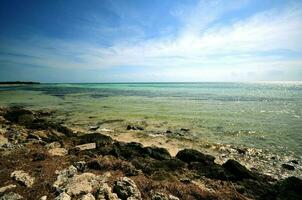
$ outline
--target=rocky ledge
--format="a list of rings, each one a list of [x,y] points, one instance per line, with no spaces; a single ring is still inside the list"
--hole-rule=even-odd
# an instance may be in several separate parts
[[[184,149],[180,151],[173,157],[166,149],[153,146],[145,147],[139,143],[131,142],[127,143],[114,140],[110,137],[99,133],[75,133],[67,127],[60,123],[53,122],[50,117],[51,113],[39,111],[31,111],[18,107],[0,109],[0,200],[27,199],[67,199],[131,200],[150,199],[154,200],[221,199],[301,199],[302,193],[302,181],[298,178],[294,177],[278,180],[271,177],[249,169],[235,160],[228,160],[222,164],[216,164],[215,157],[193,149]]]

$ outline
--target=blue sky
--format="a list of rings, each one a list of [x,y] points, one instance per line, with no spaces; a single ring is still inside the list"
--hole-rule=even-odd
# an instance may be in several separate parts
[[[29,0],[25,1],[15,0],[0,0],[0,81],[11,81],[16,80],[50,82],[127,82],[136,81],[140,82],[161,81],[302,81],[302,1],[278,0],[178,0],[89,0],[85,1],[79,0]]]

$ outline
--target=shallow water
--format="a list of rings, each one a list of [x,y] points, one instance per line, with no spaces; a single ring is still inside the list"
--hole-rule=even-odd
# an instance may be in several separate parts
[[[58,109],[58,118],[65,119],[67,123],[79,124],[92,123],[103,120],[116,119],[131,121],[144,121],[151,124],[161,124],[163,129],[190,128],[190,136],[200,138],[209,142],[231,144],[267,149],[273,152],[282,153],[292,152],[298,156],[302,156],[302,83],[182,83],[126,83],[122,84],[44,84],[28,86],[0,86],[0,105],[21,105],[35,109]]]

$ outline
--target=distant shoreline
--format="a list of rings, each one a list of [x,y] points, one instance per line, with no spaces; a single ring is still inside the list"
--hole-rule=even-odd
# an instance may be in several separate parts
[[[16,81],[9,81],[5,82],[0,82],[0,85],[11,85],[22,84],[26,84],[30,85],[35,84],[40,84],[40,82],[30,82]]]

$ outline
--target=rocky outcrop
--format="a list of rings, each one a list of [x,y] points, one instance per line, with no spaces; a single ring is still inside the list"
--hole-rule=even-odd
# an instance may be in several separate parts
[[[22,170],[18,170],[14,171],[11,175],[11,177],[17,181],[21,184],[27,187],[31,187],[34,183],[34,180],[36,180],[27,173]]]
[[[115,192],[118,196],[120,198],[123,200],[142,200],[140,191],[138,189],[136,185],[132,179],[125,177],[123,177],[119,179],[121,180],[116,181],[113,188],[113,192]]]

